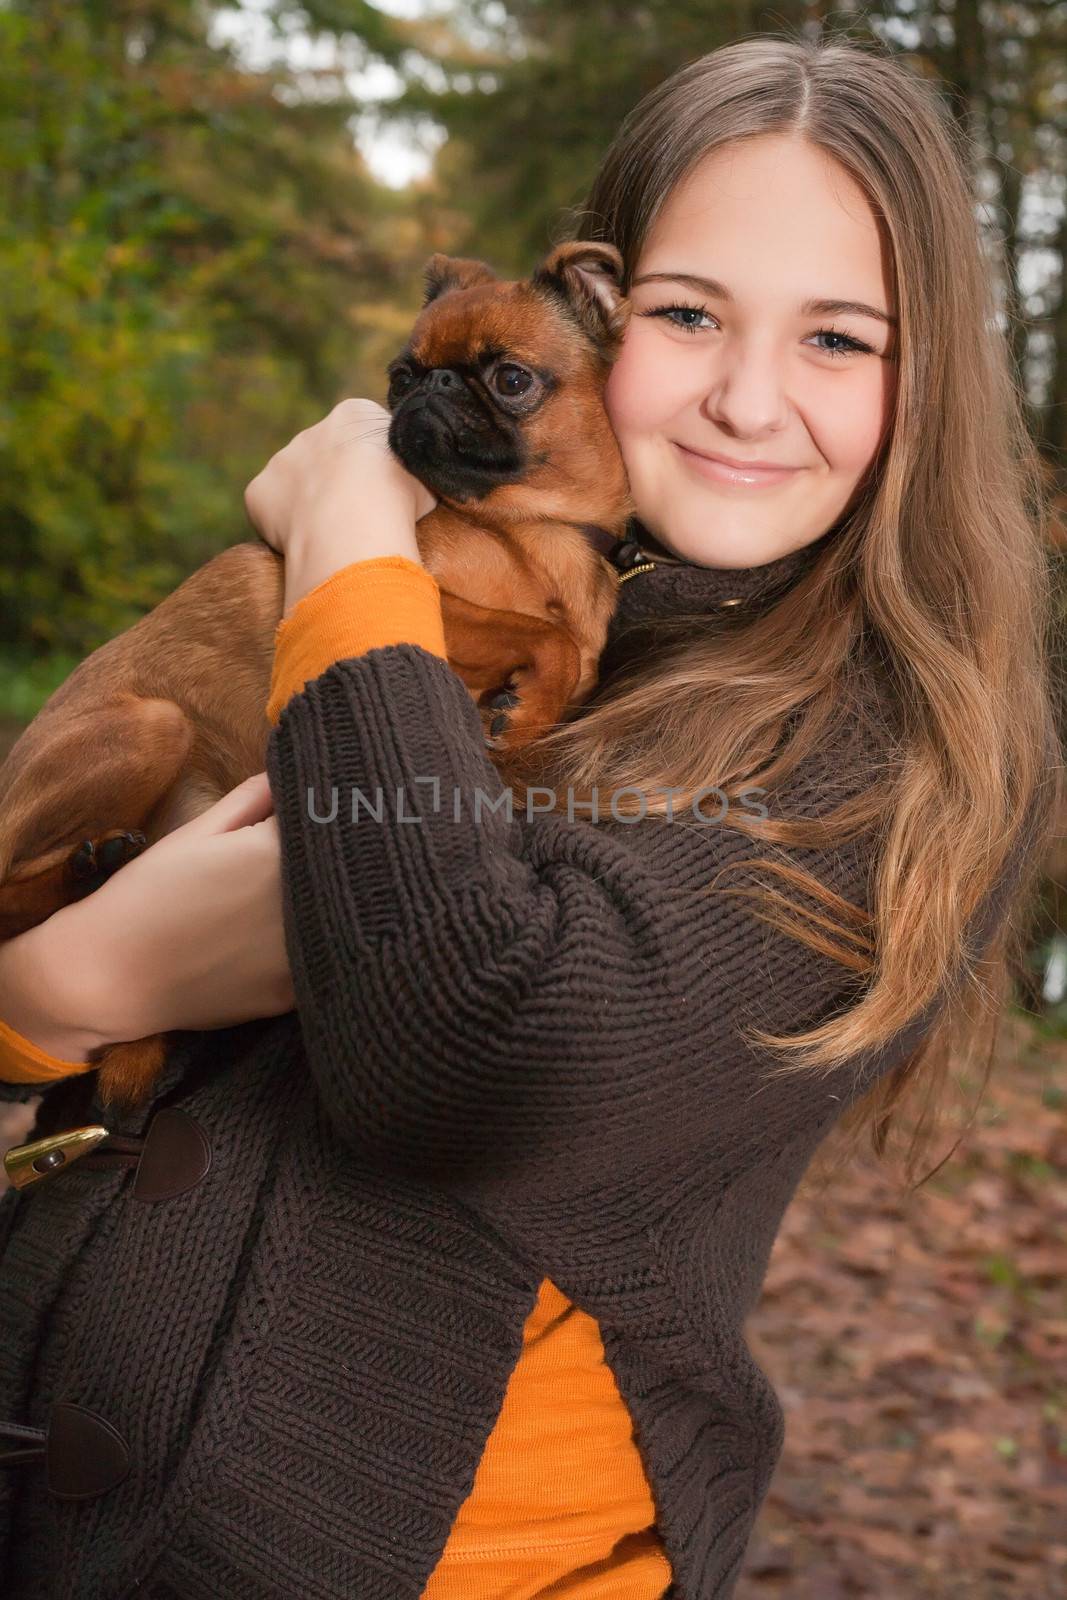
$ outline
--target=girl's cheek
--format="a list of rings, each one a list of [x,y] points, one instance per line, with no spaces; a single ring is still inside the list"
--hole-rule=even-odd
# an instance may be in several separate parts
[[[613,427],[617,433],[642,431],[655,427],[659,420],[670,415],[670,368],[661,348],[657,354],[642,337],[642,330],[631,325],[621,350],[609,373],[604,390],[604,404]]]
[[[868,374],[854,374],[844,380],[840,374],[819,374],[818,379],[793,389],[791,404],[811,441],[831,470],[844,475],[857,476],[869,466],[876,453],[884,430],[886,397],[881,375],[873,370]]]
[[[886,417],[885,398],[880,385],[857,400],[854,410],[850,414],[847,428],[841,437],[839,454],[857,473],[865,470],[874,458],[884,431]]]
[[[609,373],[603,393],[604,405],[613,428],[618,433],[628,431],[634,424],[634,406],[637,396],[637,386],[632,382],[630,371],[632,364],[628,354],[629,346],[625,344]]]

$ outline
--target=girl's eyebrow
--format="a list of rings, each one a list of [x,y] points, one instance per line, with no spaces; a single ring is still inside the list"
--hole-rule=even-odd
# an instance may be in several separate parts
[[[800,306],[800,314],[851,315],[867,316],[894,328],[898,326],[898,319],[886,311],[858,301],[826,298],[819,299],[811,298]],[[632,281],[632,287],[651,281],[667,281],[682,284],[699,292],[703,292],[728,303],[733,301],[734,297],[724,284],[717,280],[683,272],[655,272],[644,274]]]

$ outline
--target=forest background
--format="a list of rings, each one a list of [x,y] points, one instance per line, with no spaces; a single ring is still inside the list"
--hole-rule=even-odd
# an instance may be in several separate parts
[[[937,84],[972,139],[977,214],[999,284],[999,312],[1048,474],[1060,640],[1067,629],[1067,0],[904,0],[832,6],[794,0],[274,0],[0,0],[0,754],[84,655],[134,622],[221,548],[248,536],[241,490],[272,452],[348,393],[385,401],[384,371],[420,307],[423,262],[435,250],[487,258],[503,275],[524,275],[560,232],[624,113],[673,69],[723,43],[762,32],[881,40]],[[858,1159],[827,1193],[805,1181],[788,1215],[748,1337],[786,1406],[787,1444],[747,1560],[738,1600],[1067,1600],[1067,819],[1062,819],[988,1093],[975,1114],[963,1079],[958,1137],[926,1185],[909,1195],[885,1167]],[[24,1138],[32,1107],[8,1107],[0,1143]],[[1062,728],[1065,678],[1062,643],[1056,658]]]
[[[800,0],[324,0],[0,0],[0,753],[84,655],[134,622],[216,552],[248,534],[241,489],[278,447],[348,393],[385,401],[384,366],[403,344],[420,303],[424,260],[435,250],[487,259],[504,275],[523,275],[565,229],[567,208],[580,204],[604,148],[628,109],[675,68],[721,44],[762,31],[879,40],[936,82],[972,140],[977,218],[997,274],[1001,317],[1049,480],[1061,624],[1067,619],[1067,0],[903,0],[834,6]],[[1067,946],[1063,859],[1055,859],[1035,926],[1025,986],[1048,1020],[1067,1027]]]

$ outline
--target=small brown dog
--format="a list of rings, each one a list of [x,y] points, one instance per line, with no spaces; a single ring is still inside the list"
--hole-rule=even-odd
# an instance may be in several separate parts
[[[577,241],[556,246],[527,280],[503,281],[483,262],[434,254],[426,268],[424,302],[405,350],[389,365],[390,448],[439,501],[415,529],[420,556],[440,585],[447,657],[483,712],[487,745],[498,765],[590,695],[615,602],[619,573],[603,558],[621,538],[633,508],[621,455],[602,404],[603,385],[629,320],[619,252],[605,243]],[[275,633],[283,608],[283,560],[262,541],[237,544],[207,563],[135,625],[88,656],[49,699],[0,765],[0,939],[12,938],[93,889],[142,849],[198,814],[265,765],[270,726],[266,718]],[[107,1046],[95,1055],[102,1101],[131,1109],[145,1099],[166,1055],[166,1036]]]

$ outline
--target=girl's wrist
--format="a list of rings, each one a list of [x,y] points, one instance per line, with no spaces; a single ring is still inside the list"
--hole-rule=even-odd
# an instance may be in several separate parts
[[[85,994],[96,986],[90,981],[86,983],[89,955],[73,905],[62,908],[36,927],[0,945],[0,1020],[45,1053],[63,1061],[86,1063],[93,1052],[109,1042],[96,1026]]]
[[[303,534],[298,529],[289,538],[284,559],[284,599],[283,616],[288,616],[299,600],[344,567],[356,562],[387,556],[401,556],[421,566],[422,562],[413,522],[398,518],[390,524],[380,523],[372,532],[351,530],[327,532],[320,530]]]

